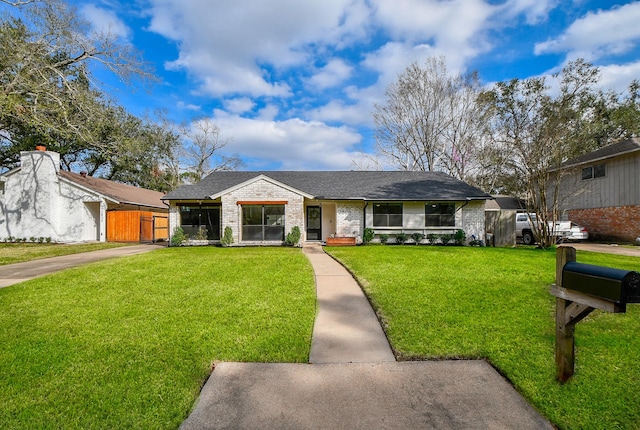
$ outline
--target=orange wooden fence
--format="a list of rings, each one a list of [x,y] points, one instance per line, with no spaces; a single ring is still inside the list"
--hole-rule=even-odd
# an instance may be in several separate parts
[[[166,214],[157,213],[146,211],[107,211],[107,241],[112,242],[155,242],[161,240],[168,240],[168,218]]]

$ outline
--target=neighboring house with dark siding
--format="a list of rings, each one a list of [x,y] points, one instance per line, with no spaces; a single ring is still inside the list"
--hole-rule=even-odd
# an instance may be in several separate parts
[[[439,172],[363,171],[267,171],[261,172],[227,171],[212,173],[196,184],[183,186],[167,194],[164,198],[170,205],[170,231],[180,226],[190,236],[205,228],[210,242],[218,242],[225,227],[231,227],[235,244],[281,244],[294,226],[300,227],[303,241],[325,241],[330,237],[351,237],[360,243],[365,228],[373,228],[376,235],[387,234],[392,238],[398,233],[447,234],[462,228],[470,238],[484,239],[484,202],[492,197],[472,186]]]
[[[640,138],[624,140],[568,161],[554,172],[563,172],[560,184],[560,209],[563,216],[587,228],[592,239],[632,242],[640,235]]]

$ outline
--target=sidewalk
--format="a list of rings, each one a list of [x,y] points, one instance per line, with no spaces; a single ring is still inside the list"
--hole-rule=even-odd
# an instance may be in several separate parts
[[[259,363],[218,363],[202,390],[195,408],[180,428],[184,430],[201,429],[511,429],[553,429],[551,425],[532,408],[487,362],[466,360],[450,361],[396,362],[383,332],[368,301],[357,284],[346,270],[325,253],[319,245],[306,246],[302,249],[314,268],[318,300],[318,308],[313,334],[309,364]]]
[[[5,287],[62,270],[105,259],[138,254],[165,247],[167,245],[146,244],[140,245],[126,246],[95,251],[48,258],[2,266],[0,266],[0,288]]]

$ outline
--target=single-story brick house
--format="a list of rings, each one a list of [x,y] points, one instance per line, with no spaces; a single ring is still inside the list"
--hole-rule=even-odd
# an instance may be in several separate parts
[[[0,240],[11,238],[47,238],[60,243],[95,241],[139,242],[151,227],[151,240],[168,239],[167,221],[168,207],[162,200],[163,193],[62,170],[60,168],[60,153],[44,150],[20,152],[20,166],[0,176]],[[155,227],[163,218],[164,231]]]
[[[561,177],[560,188],[560,208],[562,216],[587,228],[591,238],[598,240],[613,240],[627,242],[633,242],[640,234],[640,138],[630,138],[604,147],[592,152],[568,161],[559,168],[550,172]]]
[[[373,228],[377,235],[388,234],[392,243],[394,235],[399,233],[448,234],[460,229],[464,230],[468,238],[485,239],[484,217],[485,203],[491,196],[476,188],[443,173],[436,172],[374,171],[223,171],[212,173],[196,184],[183,186],[167,194],[163,199],[169,203],[170,231],[180,226],[190,236],[202,228],[206,229],[209,242],[219,241],[226,226],[232,228],[234,244],[281,244],[294,226],[300,227],[303,241],[325,241],[330,237],[353,237],[360,243],[365,228]]]

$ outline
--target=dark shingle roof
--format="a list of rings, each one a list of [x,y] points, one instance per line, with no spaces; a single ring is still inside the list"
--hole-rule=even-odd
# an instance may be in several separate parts
[[[263,175],[316,198],[338,200],[362,199],[366,200],[441,201],[449,201],[473,199],[490,199],[491,196],[478,189],[441,172],[368,171],[268,171],[256,172],[236,171],[212,172],[197,184],[183,186],[167,194],[163,199],[170,200],[197,200],[206,199],[242,183]]]
[[[516,197],[504,195],[493,195],[493,200],[487,202],[485,209],[488,210],[522,210],[526,209],[526,205],[524,201]]]
[[[623,154],[640,150],[640,138],[630,138],[601,148],[592,152],[575,158],[563,163],[563,167],[575,166],[576,165],[585,164]]]
[[[164,193],[119,183],[101,178],[97,178],[90,176],[85,176],[71,172],[60,170],[59,175],[63,178],[108,197],[121,204],[129,204],[157,208],[167,209],[167,205],[162,200]]]

